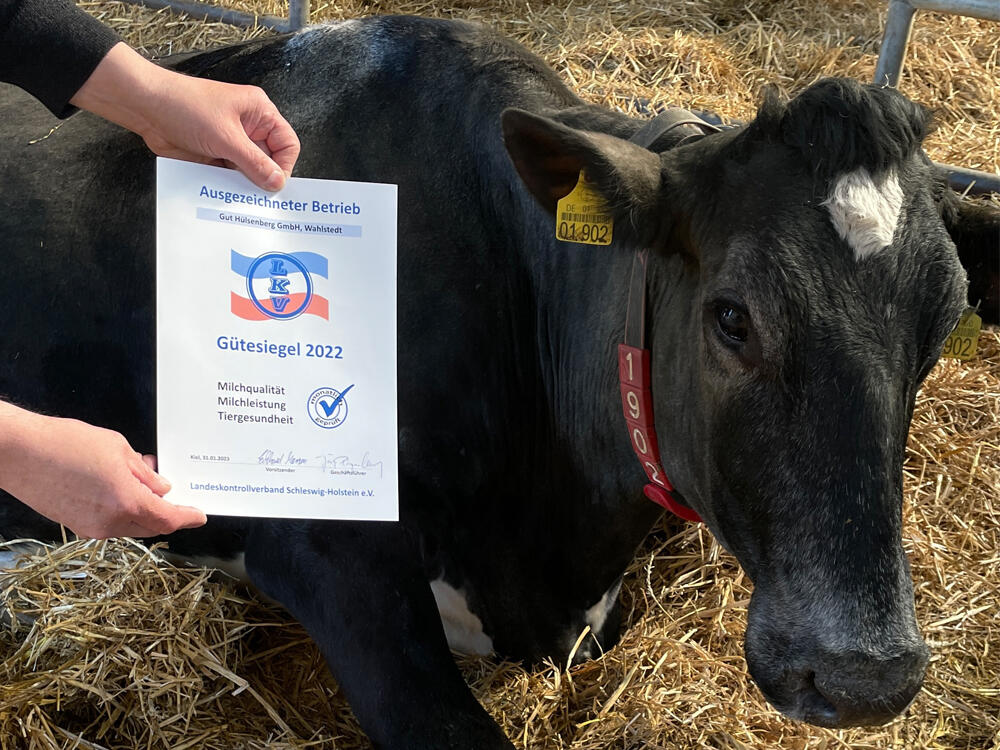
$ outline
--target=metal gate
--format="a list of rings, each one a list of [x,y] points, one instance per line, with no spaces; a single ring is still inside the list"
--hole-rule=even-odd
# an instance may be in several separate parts
[[[309,24],[309,0],[288,0],[289,14],[287,18],[280,18],[273,16],[259,16],[201,2],[188,2],[184,0],[126,0],[129,2],[141,4],[156,9],[167,8],[197,17],[214,19],[235,25],[249,26],[260,25],[282,32],[295,31]]]
[[[916,10],[928,10],[1000,22],[1000,0],[890,0],[886,25],[874,78],[875,83],[894,87],[898,85],[906,50]],[[968,190],[973,193],[1000,192],[1000,175],[949,165],[941,165],[949,174],[949,183],[958,191]]]

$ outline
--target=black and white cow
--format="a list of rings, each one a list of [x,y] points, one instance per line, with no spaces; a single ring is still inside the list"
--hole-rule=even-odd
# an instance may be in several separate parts
[[[263,86],[295,126],[303,144],[297,175],[399,184],[399,437],[401,521],[395,524],[211,518],[207,527],[171,536],[174,552],[231,560],[264,593],[282,603],[310,630],[374,745],[387,748],[510,748],[510,743],[467,689],[447,645],[530,660],[564,657],[587,624],[605,649],[616,641],[620,575],[662,509],[644,496],[646,480],[623,420],[617,347],[623,339],[636,258],[645,258],[646,313],[640,331],[651,354],[651,382],[660,454],[671,481],[755,581],[745,648],[750,671],[768,699],[788,716],[830,727],[884,722],[905,708],[921,685],[929,654],[915,622],[912,585],[901,541],[901,467],[915,393],[966,303],[966,278],[955,249],[988,258],[995,246],[998,216],[960,204],[922,153],[926,114],[895,91],[837,79],[819,82],[786,104],[770,95],[750,126],[700,137],[689,126],[639,131],[645,123],[581,102],[539,58],[483,28],[464,23],[393,17],[346,22],[191,56],[176,64],[183,72]],[[23,405],[119,430],[137,450],[154,453],[153,162],[138,138],[87,115],[76,115],[48,137],[50,118],[18,91],[2,90],[0,244],[6,269],[0,281],[0,394]],[[553,207],[585,170],[614,212],[614,242],[609,248],[556,241]],[[8,497],[0,505],[0,534],[52,539],[53,526]]]

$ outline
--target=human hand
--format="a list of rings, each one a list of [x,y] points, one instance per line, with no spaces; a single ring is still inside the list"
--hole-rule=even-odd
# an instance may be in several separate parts
[[[95,113],[141,135],[150,149],[158,155],[203,163],[236,167],[261,188],[279,191],[294,167],[300,148],[298,136],[263,91],[255,86],[244,86],[191,77],[167,70],[150,62],[122,42],[111,49],[70,102],[74,105]]]
[[[0,402],[0,486],[39,513],[66,526],[80,537],[105,538],[118,536],[147,537],[170,533],[178,529],[200,526],[207,521],[204,513],[194,508],[174,505],[161,497],[170,490],[170,484],[154,471],[155,459],[136,453],[119,433],[74,420],[43,416]]]

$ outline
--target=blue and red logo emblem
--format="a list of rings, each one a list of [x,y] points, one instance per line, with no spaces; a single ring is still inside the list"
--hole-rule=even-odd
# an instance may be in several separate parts
[[[329,301],[316,292],[314,277],[328,279],[328,266],[326,257],[315,253],[305,252],[287,253],[269,252],[252,259],[231,250],[231,270],[245,280],[245,296],[231,291],[231,310],[234,315],[247,320],[285,320],[295,318],[303,314],[311,314],[329,320]]]

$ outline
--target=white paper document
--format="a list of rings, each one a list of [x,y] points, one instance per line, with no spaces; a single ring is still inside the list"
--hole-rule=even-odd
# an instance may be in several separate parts
[[[235,170],[157,159],[157,418],[159,470],[173,485],[169,501],[196,506],[209,514],[364,520],[398,520],[396,389],[396,185],[291,178],[279,194],[260,190]]]

